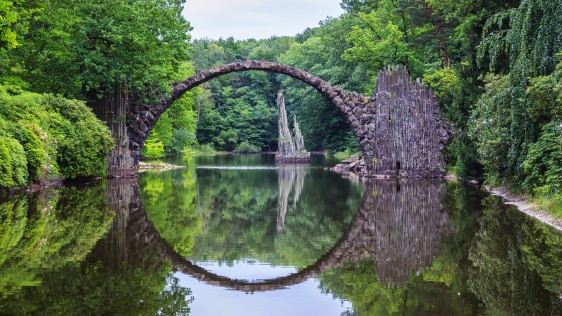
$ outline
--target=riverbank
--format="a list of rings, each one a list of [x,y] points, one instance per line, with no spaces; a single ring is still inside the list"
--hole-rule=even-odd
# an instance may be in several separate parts
[[[144,170],[160,169],[165,170],[172,169],[185,168],[185,166],[177,165],[166,163],[159,161],[155,162],[151,162],[149,163],[143,162],[139,162],[139,172],[141,172]]]
[[[506,200],[505,204],[515,205],[520,211],[546,224],[555,228],[560,231],[562,231],[562,218],[558,218],[547,212],[540,209],[535,203],[531,202],[528,196],[523,194],[517,195],[509,193],[508,188],[500,188],[488,186],[483,186],[486,190],[494,195],[502,197]]]
[[[34,193],[45,190],[50,189],[54,189],[63,186],[65,180],[59,179],[54,179],[56,180],[42,181],[28,185],[20,188],[13,188],[7,189],[5,188],[0,190],[0,196],[1,198],[13,195],[21,194],[26,193]]]

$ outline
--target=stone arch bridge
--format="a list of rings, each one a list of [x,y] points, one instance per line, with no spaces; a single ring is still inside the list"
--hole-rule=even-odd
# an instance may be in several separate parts
[[[148,262],[169,262],[175,270],[189,275],[202,282],[212,285],[248,293],[277,290],[301,283],[330,269],[339,267],[347,263],[371,258],[376,266],[378,280],[388,286],[394,287],[405,284],[411,274],[430,266],[437,254],[442,238],[451,232],[448,212],[444,210],[443,201],[446,196],[446,184],[439,180],[400,180],[370,179],[364,183],[361,203],[349,227],[333,247],[309,266],[295,273],[281,277],[266,280],[252,281],[230,278],[213,273],[179,255],[159,234],[145,212],[136,183],[112,181],[108,184],[107,191],[109,203],[118,214],[109,235],[113,237],[96,246],[105,253],[104,257],[118,259],[113,264],[117,267],[122,267],[137,261],[144,265]],[[146,260],[147,253],[154,258]]]
[[[112,124],[122,124],[126,132],[116,138],[117,147],[110,157],[110,176],[130,176],[138,167],[138,163],[145,140],[160,116],[170,105],[187,91],[212,79],[229,73],[256,70],[282,74],[289,76],[310,85],[337,107],[343,114],[359,144],[364,158],[364,176],[382,175],[396,177],[441,177],[445,175],[445,163],[441,151],[448,141],[451,134],[449,125],[441,119],[439,107],[431,90],[418,81],[413,82],[404,68],[398,67],[381,71],[377,78],[377,83],[372,97],[354,92],[346,91],[337,86],[333,86],[320,78],[305,71],[289,66],[272,62],[249,60],[223,65],[197,74],[179,83],[174,83],[171,95],[162,96],[156,104],[135,105],[129,104],[126,113],[116,113],[114,117],[126,117],[126,121]]]

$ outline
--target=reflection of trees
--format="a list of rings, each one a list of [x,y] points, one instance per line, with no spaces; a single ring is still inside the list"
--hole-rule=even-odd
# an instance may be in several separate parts
[[[53,270],[83,260],[96,241],[100,239],[106,231],[111,219],[111,214],[107,206],[101,186],[92,186],[83,188],[67,187],[38,194],[17,196],[0,204],[0,297],[4,298],[21,291],[24,286],[40,285],[42,279],[38,270],[42,269]]]
[[[562,235],[554,229],[516,211],[510,206],[501,205],[499,198],[491,197],[486,199],[484,215],[480,220],[481,226],[470,252],[470,256],[473,266],[470,270],[470,277],[469,282],[475,293],[492,310],[513,315],[562,315]]]
[[[200,232],[202,225],[202,217],[197,207],[198,189],[196,182],[195,169],[192,165],[188,167],[172,172],[147,172],[141,175],[139,182],[141,196],[146,212],[158,231],[176,251],[185,256],[190,256],[196,235]]]
[[[159,312],[165,315],[188,312],[188,307],[190,290],[179,286],[177,278],[171,275],[172,269],[171,264],[162,258],[160,244],[150,232],[154,231],[152,223],[148,222],[136,182],[113,180],[108,185],[107,191],[110,207],[116,211],[117,215],[107,236],[98,242],[86,262],[81,267],[84,286],[89,282],[96,284],[96,288],[93,292],[85,288],[86,299],[97,303],[94,313],[99,314],[153,315]]]
[[[478,307],[478,302],[468,293],[464,271],[466,252],[458,249],[467,249],[472,239],[474,225],[479,213],[478,207],[481,196],[461,186],[448,185],[448,191],[445,183],[437,181],[416,180],[398,182],[385,180],[376,180],[365,184],[364,188],[361,208],[357,216],[364,216],[363,225],[357,234],[359,241],[357,247],[367,249],[370,258],[356,260],[325,272],[319,277],[322,291],[332,293],[336,298],[350,300],[357,315],[473,315]]]
[[[197,169],[197,181],[199,188],[199,204],[205,223],[196,241],[191,259],[196,261],[215,260],[228,263],[243,258],[250,258],[276,265],[289,265],[301,268],[311,264],[333,246],[351,220],[359,198],[358,186],[322,170],[309,170],[318,173],[313,177],[304,177],[304,169],[295,170],[294,191],[289,194],[290,188],[282,188],[291,183],[291,171],[271,170],[223,170]],[[283,216],[279,213],[278,202],[287,199],[287,208],[291,210],[284,218],[284,226],[281,232],[277,231],[278,218]],[[296,194],[301,186],[302,190],[300,196]],[[282,180],[286,174],[288,181]],[[299,201],[295,206],[295,197]]]
[[[24,315],[153,315],[159,312],[165,314],[186,311],[188,290],[179,287],[176,280],[170,276],[171,264],[162,261],[158,251],[150,247],[151,243],[137,234],[146,223],[138,213],[145,214],[141,207],[139,194],[135,184],[109,182],[106,191],[109,195],[110,204],[118,213],[112,226],[112,217],[103,185],[81,188],[65,188],[34,197],[24,196],[0,205],[3,216],[5,209],[11,209],[11,224],[0,226],[1,232],[6,227],[25,227],[19,242],[10,242],[11,249],[7,249],[2,242],[0,278],[0,284],[4,283],[4,274],[18,278],[18,284],[11,283],[1,287],[0,314]],[[24,219],[26,211],[29,215],[26,224],[10,225]],[[104,239],[100,239],[111,226],[110,231]]]
[[[417,200],[414,204],[402,203],[401,193],[383,184],[365,185],[365,192],[373,192],[371,196],[363,199],[363,204],[374,206],[368,211],[364,227],[375,244],[370,246],[374,254],[372,259],[354,261],[323,273],[320,277],[322,291],[332,293],[336,298],[351,300],[355,312],[360,315],[468,315],[484,313],[484,309],[491,309],[492,313],[504,313],[512,315],[562,315],[562,261],[562,237],[560,233],[513,209],[509,209],[492,197],[486,199],[483,214],[481,201],[483,197],[482,192],[457,184],[447,184],[449,192],[445,195],[431,191],[443,189],[426,183],[421,191],[400,185],[400,191],[410,190],[413,202],[421,196],[442,196],[447,215],[440,215],[441,205]],[[434,252],[436,258],[428,261],[425,269],[414,268],[418,263],[422,263]],[[400,205],[415,209],[408,219]],[[395,204],[389,208],[396,217],[392,217],[389,212],[384,212],[385,203]],[[436,215],[432,216],[420,208],[436,209]],[[404,281],[404,274],[409,271],[418,271],[411,274]],[[449,237],[436,242],[444,232]],[[366,246],[370,240],[366,238],[362,240]],[[358,216],[367,208],[362,207]]]
[[[279,189],[278,200],[277,231],[282,231],[285,224],[285,217],[286,216],[290,193],[293,192],[293,203],[292,208],[295,209],[304,185],[304,178],[306,174],[305,166],[301,165],[284,165],[279,165],[278,174],[278,181]]]

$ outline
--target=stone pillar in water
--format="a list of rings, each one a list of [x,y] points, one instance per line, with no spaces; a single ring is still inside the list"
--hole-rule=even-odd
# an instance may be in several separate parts
[[[291,134],[288,125],[288,121],[286,112],[285,107],[284,96],[282,92],[279,92],[277,96],[277,103],[279,116],[278,123],[279,132],[278,145],[278,150],[276,158],[280,156],[282,157],[289,156],[295,152],[295,148]]]
[[[306,151],[304,144],[304,140],[296,121],[296,117],[294,117],[295,136],[292,136],[289,129],[287,115],[285,108],[285,102],[283,93],[279,92],[277,96],[277,101],[279,116],[278,127],[279,127],[278,150],[276,154],[275,161],[278,163],[307,163],[310,159],[310,153]]]

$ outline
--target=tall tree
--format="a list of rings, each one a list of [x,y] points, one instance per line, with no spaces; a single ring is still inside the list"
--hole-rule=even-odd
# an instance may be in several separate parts
[[[489,18],[484,26],[483,38],[479,51],[480,60],[489,65],[491,70],[502,70],[499,56],[507,55],[509,60],[508,89],[511,101],[509,105],[510,109],[509,140],[510,145],[506,156],[502,158],[507,160],[507,168],[500,176],[504,177],[514,183],[522,183],[525,177],[524,164],[531,145],[539,139],[540,127],[549,122],[539,120],[531,112],[533,101],[526,98],[526,92],[530,82],[530,78],[552,74],[557,62],[556,53],[562,50],[562,4],[556,1],[544,0],[523,0],[518,8],[504,10]]]
[[[140,96],[140,102],[146,102],[146,98],[154,97],[160,99],[159,95],[144,94],[146,90],[169,91],[169,83],[171,76],[188,57],[190,24],[181,16],[184,0],[110,0],[106,1],[86,0],[54,0],[44,4],[44,12],[31,22],[26,46],[14,50],[14,54],[20,59],[28,71],[21,74],[34,91],[60,93],[64,95],[86,99],[93,108],[98,117],[106,121],[113,133],[117,146],[113,157],[119,161],[114,163],[126,165],[128,145],[125,129],[126,106],[132,102],[130,96]]]

